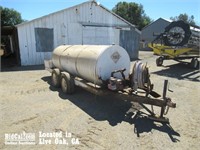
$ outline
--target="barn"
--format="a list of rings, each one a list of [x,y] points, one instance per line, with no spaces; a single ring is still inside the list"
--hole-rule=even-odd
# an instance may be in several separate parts
[[[94,1],[88,1],[72,7],[51,14],[17,25],[19,43],[20,59],[21,65],[34,65],[43,64],[44,59],[51,59],[51,54],[54,48],[61,44],[70,45],[76,44],[79,45],[107,45],[116,44],[124,47],[127,51],[131,59],[135,59],[138,58],[138,53],[140,37],[140,31],[133,25],[93,0]]]

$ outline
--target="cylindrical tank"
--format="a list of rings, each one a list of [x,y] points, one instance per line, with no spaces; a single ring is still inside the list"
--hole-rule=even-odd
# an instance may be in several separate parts
[[[84,79],[98,85],[101,85],[103,80],[105,81],[110,78],[111,74],[112,71],[121,69],[126,68],[126,70],[124,73],[126,78],[128,78],[129,74],[130,66],[130,59],[128,54],[125,49],[117,45],[62,45],[56,48],[55,48],[52,55],[52,59],[53,65],[63,71],[66,71],[73,75]],[[118,75],[118,73],[114,75],[122,80],[122,77],[120,73]]]

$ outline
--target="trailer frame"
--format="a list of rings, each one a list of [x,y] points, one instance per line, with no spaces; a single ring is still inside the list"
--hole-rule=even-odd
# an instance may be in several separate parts
[[[167,114],[169,108],[176,108],[176,103],[172,102],[171,98],[167,97],[167,94],[168,80],[165,80],[164,85],[162,97],[157,93],[153,91],[155,97],[152,97],[151,93],[140,94],[135,92],[131,89],[130,88],[126,88],[120,91],[112,91],[104,87],[101,87],[85,80],[78,77],[76,77],[65,71],[62,71],[57,68],[50,68],[46,67],[47,70],[51,72],[52,81],[52,85],[57,87],[61,87],[63,92],[67,94],[73,94],[75,91],[75,86],[79,87],[93,94],[100,96],[112,96],[112,98],[118,98],[131,101],[133,102],[137,102],[144,110],[146,110],[148,118],[158,122],[167,123],[169,123],[169,119],[163,116]],[[154,111],[145,106],[146,103],[148,105],[160,107],[160,114],[158,115],[155,114]],[[56,73],[56,79],[58,79],[61,84],[57,85],[58,84],[55,85],[54,80],[53,78]],[[141,110],[137,110],[137,111],[142,112]],[[62,81],[65,80],[65,82]]]
[[[194,55],[196,54],[190,55],[186,53],[188,53],[193,50],[193,48],[187,47],[180,47],[166,46],[161,44],[157,44],[152,42],[153,43],[149,43],[148,46],[149,47],[153,49],[154,54],[159,56],[156,60],[156,65],[158,66],[162,66],[164,60],[174,60],[179,62],[183,62],[182,60],[188,59],[192,59],[191,60],[190,64],[191,68],[198,69],[199,64],[199,60],[200,56],[199,54]]]

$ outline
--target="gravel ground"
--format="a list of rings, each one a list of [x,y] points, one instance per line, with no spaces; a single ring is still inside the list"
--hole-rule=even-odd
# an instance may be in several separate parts
[[[140,52],[140,59],[150,67],[151,80],[154,84],[155,91],[162,93],[163,84],[165,79],[168,79],[170,83],[169,88],[175,92],[167,93],[178,106],[174,109],[170,109],[167,115],[170,121],[170,125],[154,122],[141,115],[135,118],[128,117],[134,110],[132,107],[137,104],[118,99],[112,99],[112,97],[98,97],[87,92],[81,89],[77,89],[76,94],[68,96],[62,93],[60,89],[53,88],[50,84],[50,73],[44,70],[42,66],[13,68],[8,69],[0,73],[0,113],[1,117],[0,126],[0,149],[86,149],[152,149],[199,149],[200,145],[200,108],[200,89],[200,71],[189,68],[186,64],[181,64],[171,60],[165,61],[163,67],[157,67],[155,63],[156,56],[153,56],[152,52]],[[15,133],[19,134],[24,132],[27,133],[35,133],[35,145],[24,145],[20,144],[14,145],[9,145],[5,144],[5,134]],[[54,133],[62,133],[59,144],[55,144],[57,138],[47,138],[39,137],[39,133]],[[61,145],[62,139],[66,139],[66,143]],[[156,107],[154,111],[159,111]],[[46,143],[51,142],[51,144],[43,144]]]

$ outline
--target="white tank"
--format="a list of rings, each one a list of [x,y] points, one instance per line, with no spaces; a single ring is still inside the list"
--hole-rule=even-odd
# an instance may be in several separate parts
[[[110,78],[111,74],[112,71],[121,69],[126,68],[126,70],[124,73],[126,78],[128,78],[129,74],[130,66],[130,59],[128,54],[125,49],[117,45],[62,45],[54,49],[52,57],[53,65],[63,71],[66,71],[75,76],[82,78],[95,84],[100,85],[102,84],[102,80],[106,80]],[[122,80],[122,77],[120,73],[118,73],[114,75]]]

